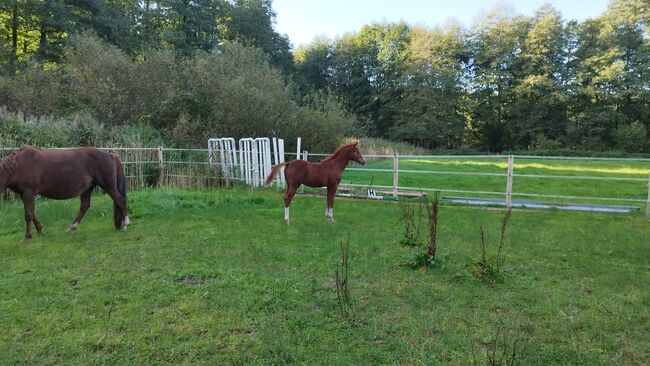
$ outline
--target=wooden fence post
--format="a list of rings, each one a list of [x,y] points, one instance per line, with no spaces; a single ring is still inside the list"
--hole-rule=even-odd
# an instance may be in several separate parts
[[[303,160],[308,161],[308,151],[304,150],[306,151],[303,151],[303,154],[302,158]],[[304,192],[304,189],[305,185],[303,185],[305,184],[301,185],[301,194],[305,193]]]
[[[393,157],[393,195],[396,199],[398,196],[398,189],[399,185],[398,184],[399,164],[399,154],[394,152]]]
[[[650,175],[649,173],[648,184],[648,193],[646,205],[646,217],[649,218],[650,218]]]
[[[506,194],[506,207],[511,209],[512,205],[512,192],[513,178],[514,160],[514,156],[509,154],[508,159],[507,175]]]
[[[158,186],[162,186],[164,173],[163,170],[164,164],[164,160],[163,147],[159,146],[157,149],[159,168],[159,177]]]
[[[301,159],[300,155],[301,147],[301,139],[299,136],[297,139],[296,155],[296,159]]]

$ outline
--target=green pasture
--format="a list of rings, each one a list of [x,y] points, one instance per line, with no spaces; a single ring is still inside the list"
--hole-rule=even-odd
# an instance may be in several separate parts
[[[536,159],[517,157],[514,162],[514,174],[528,174],[550,176],[577,176],[617,178],[635,178],[641,181],[550,178],[515,176],[513,180],[513,194],[523,193],[568,196],[595,197],[646,200],[648,193],[647,183],[650,172],[650,162],[644,161],[600,160],[568,160]],[[506,192],[507,157],[470,158],[459,156],[429,158],[399,158],[399,169],[423,172],[428,171],[442,172],[440,174],[405,172],[399,172],[399,187],[492,192]],[[391,158],[371,162],[363,166],[351,163],[349,167],[355,169],[386,169],[391,171],[382,172],[355,170],[347,170],[341,182],[355,184],[393,186],[393,162]],[[502,174],[505,176],[490,176],[456,175],[452,173],[483,173]],[[459,196],[478,196],[474,194],[459,192],[442,192],[446,195]],[[518,199],[530,199],[546,201],[558,201],[558,199],[514,196]],[[613,201],[604,201],[612,203],[639,205],[645,207],[644,203],[629,203]],[[599,200],[585,199],[579,202],[592,203],[605,203]],[[477,195],[485,197],[504,197],[496,196]]]
[[[507,233],[505,275],[501,282],[485,283],[474,276],[480,225],[486,229],[488,241],[496,241],[503,210],[442,205],[440,213],[438,267],[416,271],[402,265],[425,249],[401,247],[401,205],[393,202],[336,199],[335,224],[325,221],[323,197],[297,196],[291,208],[292,225],[287,228],[282,219],[282,194],[275,190],[158,190],[130,192],[131,227],[125,233],[112,230],[110,201],[103,195],[95,196],[88,214],[75,234],[64,233],[77,211],[78,201],[37,200],[36,211],[47,231],[26,244],[21,242],[23,233],[22,206],[18,201],[3,201],[0,211],[0,363],[31,365],[274,365],[279,364],[340,365],[400,364],[409,365],[453,365],[486,364],[486,350],[517,345],[520,365],[641,365],[650,363],[650,291],[650,222],[639,214],[622,215],[530,210],[515,210]],[[350,291],[355,318],[346,320],[340,314],[333,275],[340,261],[340,241],[350,239]],[[449,169],[477,169],[474,165],[453,166]],[[501,169],[491,165],[478,168],[485,171]]]

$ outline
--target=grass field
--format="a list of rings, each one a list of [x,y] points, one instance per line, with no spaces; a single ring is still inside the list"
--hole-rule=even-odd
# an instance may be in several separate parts
[[[132,225],[126,233],[112,230],[110,202],[102,195],[96,196],[85,220],[75,234],[63,233],[77,211],[78,200],[61,202],[38,199],[37,212],[47,231],[27,244],[21,243],[23,227],[21,204],[7,201],[0,206],[0,357],[1,364],[193,364],[354,364],[467,365],[474,361],[485,365],[485,350],[515,343],[523,346],[521,365],[647,365],[650,361],[650,293],[646,287],[650,281],[650,222],[639,214],[615,215],[523,210],[514,210],[507,238],[506,276],[503,282],[486,284],[475,277],[472,265],[478,256],[479,225],[485,225],[489,239],[495,241],[503,211],[442,205],[438,235],[440,267],[419,271],[400,266],[422,250],[399,246],[401,207],[396,203],[337,199],[334,225],[325,222],[323,197],[297,196],[292,207],[292,226],[287,228],[282,219],[282,197],[278,191],[227,190],[143,190],[130,194]],[[333,277],[340,258],[339,243],[350,238],[350,285],[355,317],[352,322],[340,317]]]
[[[519,194],[525,193],[568,196],[599,197],[646,200],[648,193],[647,183],[650,170],[650,162],[644,161],[571,160],[536,159],[517,157],[515,161],[514,174],[527,174],[557,176],[580,176],[640,179],[642,181],[626,181],[544,178],[515,176],[513,182],[513,193]],[[403,187],[501,192],[506,191],[506,176],[482,176],[401,172],[399,176],[399,186]],[[471,158],[457,156],[429,158],[400,158],[399,170],[450,172],[450,173],[486,173],[507,174],[507,157]],[[373,161],[362,167],[352,164],[350,168],[365,169],[388,169],[388,172],[379,172],[355,170],[347,170],[342,182],[367,185],[372,181],[374,185],[393,186],[392,159]],[[446,195],[500,197],[451,192]],[[568,201],[563,199],[531,198],[544,201]],[[602,201],[585,199],[579,202],[592,203],[603,203]],[[645,203],[632,203],[640,206],[645,207]],[[531,197],[514,197],[524,199]]]

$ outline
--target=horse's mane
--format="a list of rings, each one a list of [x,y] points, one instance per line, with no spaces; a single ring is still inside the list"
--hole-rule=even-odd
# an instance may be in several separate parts
[[[321,162],[325,162],[333,160],[335,158],[341,153],[345,150],[349,149],[348,148],[356,146],[357,143],[355,142],[351,143],[349,143],[341,146],[335,150],[335,152],[321,161]]]

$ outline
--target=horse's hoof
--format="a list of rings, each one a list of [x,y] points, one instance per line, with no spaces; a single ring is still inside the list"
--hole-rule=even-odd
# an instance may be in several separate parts
[[[31,239],[31,235],[29,236],[25,236],[22,241],[23,244],[27,244]]]
[[[290,226],[290,220],[285,220],[286,225],[289,226]]]
[[[79,225],[71,224],[67,230],[65,231],[68,233],[74,233],[76,230],[78,226]]]

